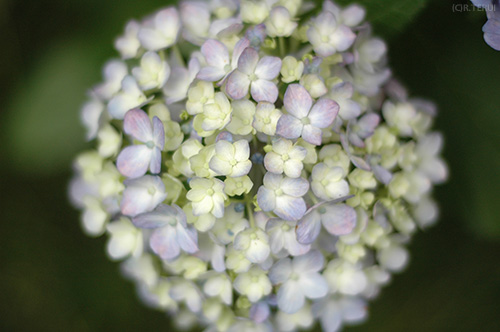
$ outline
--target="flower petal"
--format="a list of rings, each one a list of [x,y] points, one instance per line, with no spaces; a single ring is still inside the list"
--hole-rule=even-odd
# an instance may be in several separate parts
[[[295,117],[290,115],[284,114],[278,119],[276,130],[276,134],[289,139],[295,139],[300,137],[304,126],[303,126],[302,122]]]
[[[263,186],[261,186],[258,191],[257,196],[257,201],[261,209],[266,212],[274,210],[276,206],[276,197],[274,193],[274,191],[270,190]]]
[[[330,204],[323,207],[326,211],[321,217],[323,225],[328,232],[333,235],[343,235],[350,234],[356,226],[357,219],[357,215],[355,210],[351,206],[344,204],[338,204],[332,205]]]
[[[136,178],[140,177],[146,173],[152,158],[153,150],[144,145],[133,145],[127,147],[121,151],[117,159],[117,168],[121,174],[130,178]]]
[[[232,56],[231,64],[233,68],[236,68],[238,64],[238,61],[242,53],[246,48],[250,46],[250,40],[246,38],[243,38],[237,42],[234,48]]]
[[[324,263],[324,258],[320,251],[316,250],[313,250],[308,253],[304,255],[294,258],[294,262],[293,267],[294,271],[301,274],[307,273],[316,272],[320,271],[323,267]]]
[[[284,101],[284,105],[286,110],[291,114],[297,118],[301,119],[307,116],[311,108],[312,104],[312,99],[310,95],[304,87],[299,84],[290,84],[285,92]]]
[[[257,81],[251,83],[251,94],[253,99],[258,102],[266,102],[275,103],[278,97],[279,92],[276,84],[270,81],[262,79],[258,79]]]
[[[124,126],[124,132],[127,134],[132,136],[136,139],[144,143],[148,142],[153,140],[153,129],[150,120],[148,116],[143,110],[139,109],[132,109],[125,114],[123,126]]]
[[[298,220],[303,216],[306,211],[306,206],[305,202],[302,198],[298,198],[286,195],[281,195],[283,196],[276,197],[276,206],[273,211],[282,219],[291,221]]]
[[[160,204],[154,211],[140,214],[132,218],[132,221],[135,226],[141,228],[149,229],[162,227],[168,225],[172,221],[176,221],[178,217],[178,211],[174,208],[164,204]]]
[[[161,150],[163,150],[165,143],[165,131],[163,123],[157,116],[153,116],[153,140],[156,146]]]
[[[327,295],[329,289],[328,284],[324,278],[324,277],[317,273],[311,273],[301,277],[300,281],[300,285],[303,292],[306,297],[313,299],[321,298]]]
[[[243,139],[238,141],[233,144],[234,150],[234,158],[238,161],[245,161],[249,159],[250,155],[250,150],[249,146],[248,141],[247,141]]]
[[[198,239],[196,230],[192,226],[187,228],[184,227],[179,223],[176,228],[177,234],[177,240],[179,245],[185,252],[190,253],[194,253],[198,251]]]
[[[151,152],[150,171],[152,174],[156,174],[160,173],[161,169],[161,152],[159,148],[155,147],[156,148],[153,148]]]
[[[309,188],[309,181],[303,178],[293,178],[285,177],[281,185],[281,188],[285,194],[295,197],[300,197],[306,194]]]
[[[322,132],[319,128],[312,125],[305,125],[303,128],[302,134],[302,138],[307,142],[311,144],[319,146],[322,142]]]
[[[210,82],[214,82],[219,80],[223,78],[226,74],[225,70],[220,68],[211,66],[207,66],[207,67],[202,68],[198,73],[196,77],[197,79]]]
[[[227,49],[225,45],[219,41],[214,39],[209,39],[205,41],[201,47],[201,51],[205,58],[207,62],[210,66],[219,68],[223,69],[227,65],[229,64],[229,54]]]
[[[286,313],[291,314],[295,313],[303,307],[305,300],[305,298],[301,288],[297,281],[288,281],[280,287],[278,291],[277,298],[278,306],[280,310]]]
[[[276,78],[280,72],[282,63],[280,58],[270,56],[266,56],[260,59],[255,70],[255,74],[256,74],[258,78],[266,80],[272,80]]]
[[[229,76],[227,80],[226,89],[227,94],[233,99],[237,100],[242,99],[247,95],[249,88],[251,82],[250,81],[247,75],[238,70],[234,70]]]
[[[327,98],[323,98],[318,101],[312,108],[310,112],[308,117],[310,121],[311,125],[320,128],[325,128],[330,126],[333,122],[338,113],[339,109],[339,105],[334,101]]]
[[[251,47],[247,47],[242,53],[238,60],[238,70],[247,75],[253,74],[256,68],[259,58],[258,52],[253,48]]]
[[[174,228],[168,226],[155,230],[152,234],[150,240],[150,246],[153,251],[163,259],[168,260],[172,259],[176,257],[180,254],[180,247],[177,241],[176,236],[176,232]]]
[[[269,278],[273,285],[278,285],[288,280],[293,271],[292,268],[292,264],[291,259],[287,258],[284,258],[275,263],[272,267],[269,273]]]
[[[314,242],[318,236],[321,230],[321,218],[319,214],[316,210],[312,210],[303,217],[298,221],[296,229],[297,239],[299,243],[305,244],[309,244]]]

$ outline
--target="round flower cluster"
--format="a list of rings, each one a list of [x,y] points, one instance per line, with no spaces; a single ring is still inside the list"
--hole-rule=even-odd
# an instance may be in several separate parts
[[[445,180],[448,171],[440,155],[442,136],[429,131],[436,111],[428,101],[410,98],[385,65],[386,44],[372,35],[362,7],[353,4],[344,9],[327,0],[320,9],[300,0],[213,0],[180,2],[179,8],[170,7],[159,11],[140,22],[131,20],[115,45],[122,58],[108,62],[104,68],[104,82],[94,87],[82,111],[82,120],[96,148],[78,155],[74,164],[76,174],[70,187],[72,201],[82,210],[82,226],[92,236],[108,235],[107,252],[111,259],[122,261],[123,272],[136,283],[141,297],[149,305],[172,314],[172,318],[181,328],[200,324],[212,331],[290,331],[308,329],[318,320],[325,331],[337,331],[343,324],[361,321],[366,315],[366,304],[409,259],[405,246],[417,228],[430,225],[437,218],[437,207],[431,196],[432,186]]]

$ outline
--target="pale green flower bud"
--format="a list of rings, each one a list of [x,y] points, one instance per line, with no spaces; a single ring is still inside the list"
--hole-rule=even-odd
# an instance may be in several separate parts
[[[121,146],[122,142],[122,136],[110,125],[106,125],[99,130],[97,134],[98,142],[98,152],[103,158],[107,158],[113,156],[117,154]]]
[[[350,184],[356,187],[364,190],[367,189],[372,189],[376,187],[377,183],[377,182],[372,172],[370,172],[357,168],[356,168],[348,175],[348,179]]]
[[[270,294],[272,287],[266,272],[259,267],[253,266],[248,272],[244,273],[238,275],[234,282],[234,287],[241,295],[246,295],[251,302],[256,302],[264,296]]]
[[[300,79],[300,84],[305,87],[310,94],[312,98],[318,98],[324,95],[329,91],[320,76],[315,74],[305,74],[307,75],[303,75]]]
[[[242,0],[240,5],[241,7],[240,12],[242,21],[245,23],[254,24],[258,24],[263,23],[265,19],[269,16],[270,12],[269,8],[266,2],[261,0]]]
[[[270,15],[267,19],[265,24],[267,33],[270,37],[289,37],[293,32],[296,28],[298,24],[292,21],[292,17],[289,12],[285,7],[278,6],[272,9]]]
[[[227,177],[224,182],[225,184],[224,190],[227,195],[232,196],[237,196],[249,193],[253,186],[253,182],[251,180],[249,176],[246,175],[241,177]]]
[[[290,83],[301,79],[304,68],[304,63],[292,56],[286,56],[282,62],[282,67],[280,72],[282,77],[282,81],[286,83]]]

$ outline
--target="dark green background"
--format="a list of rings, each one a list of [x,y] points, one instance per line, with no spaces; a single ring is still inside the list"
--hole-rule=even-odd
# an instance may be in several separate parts
[[[87,238],[80,229],[77,212],[68,205],[66,191],[72,157],[84,148],[83,132],[78,123],[78,111],[88,88],[100,80],[100,69],[105,60],[114,55],[111,42],[121,32],[127,19],[141,17],[166,3],[158,0],[49,0],[0,0],[0,168],[1,172],[0,225],[0,331],[105,331],[172,330],[167,316],[143,307],[136,298],[132,285],[120,276],[118,265],[107,260],[104,250],[105,240]],[[436,194],[441,206],[441,217],[438,226],[417,235],[411,245],[411,264],[405,272],[395,277],[393,282],[371,306],[369,322],[348,331],[500,331],[500,172],[500,53],[489,48],[482,39],[481,27],[486,20],[483,12],[453,12],[453,3],[469,3],[443,0],[415,1],[394,1],[365,0],[376,23],[375,32],[389,38],[390,62],[396,76],[406,84],[412,94],[430,98],[438,104],[440,112],[436,126],[445,133],[446,141],[445,155],[451,170],[450,183],[437,189]]]

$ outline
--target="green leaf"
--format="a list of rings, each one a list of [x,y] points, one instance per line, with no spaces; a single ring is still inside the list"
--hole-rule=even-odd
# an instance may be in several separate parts
[[[348,4],[356,3],[364,6],[367,12],[367,21],[372,23],[375,34],[388,38],[404,31],[405,26],[410,23],[416,17],[429,1],[427,0],[373,0],[337,0],[334,2],[344,6]]]

